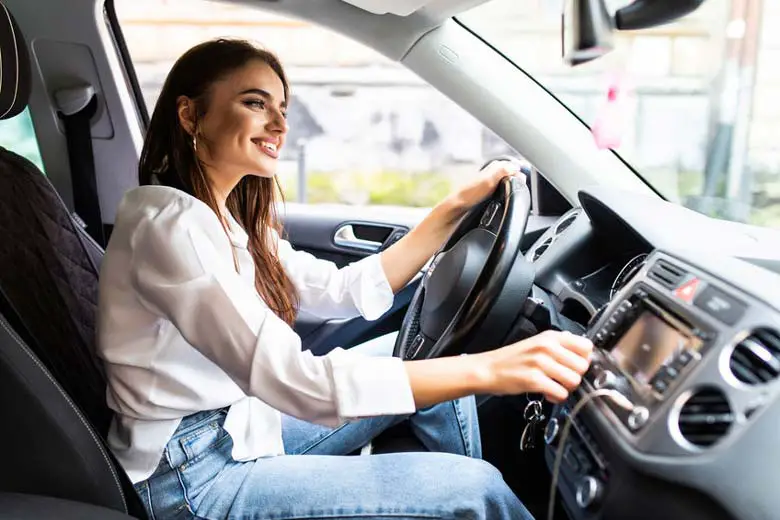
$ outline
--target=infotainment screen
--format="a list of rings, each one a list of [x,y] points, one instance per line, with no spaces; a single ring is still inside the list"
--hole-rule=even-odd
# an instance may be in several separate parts
[[[649,311],[644,311],[617,342],[611,352],[612,356],[622,370],[640,384],[648,384],[659,369],[672,361],[675,356],[683,350],[690,349],[697,350],[701,345],[701,341],[696,337],[685,334],[655,314]]]

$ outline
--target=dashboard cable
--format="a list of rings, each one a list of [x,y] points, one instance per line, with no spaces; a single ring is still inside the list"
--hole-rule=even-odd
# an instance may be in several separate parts
[[[553,520],[557,486],[563,454],[572,425],[575,416],[593,399],[599,397],[606,397],[612,400],[614,404],[629,411],[633,410],[634,406],[632,402],[625,396],[616,390],[608,388],[602,388],[585,394],[575,405],[567,416],[566,422],[562,431],[552,470],[552,477],[547,514],[547,520]]]

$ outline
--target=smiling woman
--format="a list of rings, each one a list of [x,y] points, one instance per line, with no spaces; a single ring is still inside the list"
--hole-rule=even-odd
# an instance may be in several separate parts
[[[273,230],[279,231],[275,210],[277,149],[282,147],[287,129],[285,118],[289,89],[282,65],[273,54],[242,41],[222,39],[205,43],[192,48],[178,60],[163,89],[152,116],[139,167],[140,185],[157,183],[180,189],[205,202],[220,217],[226,233],[230,230],[228,211],[248,234],[249,246],[256,267],[255,284],[259,293],[273,310],[291,325],[294,319],[298,296],[277,258],[269,249]],[[209,64],[211,74],[204,74],[203,63]],[[176,112],[177,118],[169,117]]]
[[[124,194],[101,268],[98,341],[108,372],[108,404],[116,413],[108,443],[131,478],[151,517],[170,518],[185,509],[201,518],[244,518],[268,511],[295,518],[402,515],[505,520],[526,520],[530,515],[496,469],[483,461],[474,394],[541,393],[555,402],[567,398],[588,368],[592,344],[585,337],[550,332],[501,348],[468,356],[408,361],[389,355],[367,355],[362,346],[318,356],[301,350],[301,339],[292,328],[299,307],[328,319],[361,316],[373,321],[391,309],[395,294],[406,286],[456,229],[460,220],[502,186],[526,187],[518,165],[504,161],[492,161],[475,180],[441,200],[417,226],[386,249],[340,269],[335,264],[296,250],[280,236],[274,205],[276,164],[288,130],[285,118],[289,90],[282,66],[273,55],[242,40],[216,39],[195,46],[176,61],[162,89],[149,126],[139,166],[141,186]],[[391,426],[407,420],[427,452],[368,459],[348,456]],[[442,481],[457,472],[459,481],[428,488],[418,482]]]

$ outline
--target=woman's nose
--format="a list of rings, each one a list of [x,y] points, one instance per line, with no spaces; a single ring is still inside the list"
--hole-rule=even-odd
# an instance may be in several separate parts
[[[269,120],[267,124],[268,130],[278,132],[283,134],[288,132],[289,127],[286,119],[282,113],[278,111],[274,111],[274,115]]]

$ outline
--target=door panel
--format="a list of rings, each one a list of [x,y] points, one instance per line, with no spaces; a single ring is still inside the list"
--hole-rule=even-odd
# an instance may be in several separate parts
[[[341,267],[382,250],[398,240],[424,218],[428,209],[374,206],[368,207],[337,205],[311,205],[287,203],[281,213],[284,219],[285,235],[295,249],[306,251],[319,258],[331,261]],[[397,294],[393,308],[377,321],[369,322],[360,317],[346,320],[327,320],[302,312],[295,325],[296,332],[301,336],[304,349],[310,349],[317,354],[323,354],[337,346],[348,348],[391,331],[398,330],[412,296],[419,280],[415,280]],[[541,217],[531,215],[529,219],[522,245],[524,250],[532,245],[543,232],[556,221],[558,217]]]

